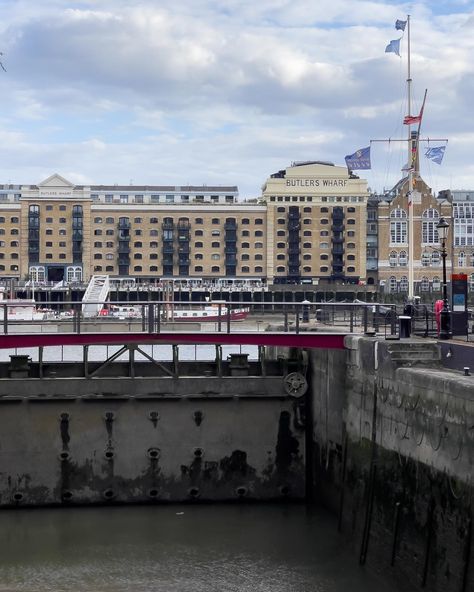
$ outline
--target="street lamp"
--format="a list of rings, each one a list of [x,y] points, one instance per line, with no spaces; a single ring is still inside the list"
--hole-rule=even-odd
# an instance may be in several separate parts
[[[444,218],[440,218],[436,227],[438,232],[438,236],[441,243],[442,251],[443,283],[443,307],[440,313],[440,329],[439,338],[447,340],[451,338],[451,318],[447,294],[447,285],[446,262],[447,255],[446,246],[446,240],[448,235],[449,223]]]

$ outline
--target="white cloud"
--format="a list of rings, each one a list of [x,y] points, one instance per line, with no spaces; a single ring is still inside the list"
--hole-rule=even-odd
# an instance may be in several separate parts
[[[0,7],[0,16],[6,74],[0,72],[3,91],[2,127],[11,140],[1,148],[3,178],[15,177],[17,182],[36,182],[40,170],[48,174],[57,170],[94,183],[127,182],[131,178],[144,183],[237,183],[243,195],[256,195],[268,175],[295,160],[314,158],[342,163],[344,155],[368,143],[369,139],[403,133],[405,64],[396,55],[383,53],[386,43],[400,34],[393,26],[396,18],[403,18],[408,6],[365,0],[225,0],[166,0],[130,3],[123,0],[85,0],[74,3],[64,0],[5,0]],[[450,152],[461,134],[474,132],[470,105],[474,90],[473,38],[469,31],[474,26],[473,1],[450,3],[458,8],[447,11],[448,3],[416,2],[412,18],[414,109],[419,108],[424,88],[429,88],[424,128],[430,136],[451,137]],[[451,162],[447,183],[458,177],[474,186],[466,143]],[[392,171],[394,183],[399,171]]]

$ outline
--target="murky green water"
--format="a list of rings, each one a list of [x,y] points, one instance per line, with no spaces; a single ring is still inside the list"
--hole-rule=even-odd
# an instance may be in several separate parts
[[[343,548],[332,517],[318,510],[309,511],[302,505],[279,506],[244,505],[172,506],[116,507],[5,511],[0,512],[0,590],[11,592],[120,592],[124,591],[143,592],[357,592],[389,592],[393,589],[374,575],[359,567],[356,558]]]

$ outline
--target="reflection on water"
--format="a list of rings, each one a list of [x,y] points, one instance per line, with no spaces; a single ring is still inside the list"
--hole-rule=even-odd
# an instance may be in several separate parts
[[[9,592],[126,592],[247,592],[369,592],[393,590],[375,576],[359,568],[355,557],[342,549],[333,519],[319,510],[310,510],[300,505],[257,505],[162,506],[2,511],[0,535],[0,591]]]

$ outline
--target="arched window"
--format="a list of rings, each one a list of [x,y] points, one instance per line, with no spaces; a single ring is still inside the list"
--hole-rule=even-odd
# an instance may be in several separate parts
[[[430,252],[426,251],[424,251],[421,256],[421,264],[426,267],[430,266],[431,260],[431,256]]]
[[[404,292],[408,292],[408,280],[407,276],[402,276],[400,280],[400,285],[399,283],[400,291]]]
[[[217,241],[213,242],[211,244],[212,249],[213,248],[218,248],[220,247],[220,243]]]
[[[431,253],[431,265],[434,266],[439,266],[441,262],[441,259],[439,251],[436,251],[436,250]]]
[[[101,224],[103,220],[102,219],[101,217],[94,217],[94,223],[97,224]]]
[[[255,266],[254,271],[255,269],[255,273],[261,273],[263,272],[263,268],[260,266]]]
[[[439,212],[435,209],[431,208],[424,211],[422,215],[422,244],[434,244],[439,243],[439,239],[437,230],[436,226],[439,220]]]
[[[310,242],[304,242],[303,244],[303,248],[312,248],[312,243]]]
[[[465,267],[466,263],[466,256],[465,252],[459,252],[458,257],[458,267]]]
[[[250,244],[248,242],[244,242],[241,244],[241,248],[250,248]]]
[[[389,265],[392,267],[396,267],[398,262],[398,252],[396,251],[391,251],[389,257]]]
[[[242,268],[241,268],[243,273],[248,273],[250,270],[251,269],[247,266],[242,266]]]
[[[351,273],[355,272],[355,267],[351,266],[350,266],[348,267],[347,268],[347,272]]]
[[[421,281],[421,291],[429,291],[430,283],[429,285],[429,280],[427,277],[423,277]]]
[[[283,266],[277,266],[276,271],[279,273],[285,272],[285,267]]]
[[[327,242],[320,242],[319,247],[319,248],[324,249],[328,249],[329,247],[329,243]]]
[[[254,248],[259,249],[259,248],[263,248],[263,243],[259,242],[256,242],[254,246]]]
[[[303,269],[304,272],[311,272],[311,269],[313,269],[309,266],[304,266]]]
[[[402,266],[406,266],[408,261],[407,253],[405,250],[401,250],[399,254],[399,265]]]
[[[303,260],[310,260],[312,259],[312,255],[310,254],[304,254],[303,256]]]
[[[244,225],[248,225],[250,222],[251,221],[247,218],[243,218],[241,223]]]
[[[203,271],[203,267],[199,265],[197,266],[195,266],[194,269],[195,272],[201,272]]]
[[[441,289],[441,282],[439,277],[438,276],[434,276],[432,279],[432,287],[433,291],[440,291]]]
[[[347,256],[347,260],[354,261],[356,259],[355,255],[351,254],[348,254]]]
[[[71,266],[66,268],[66,278],[68,282],[78,282],[82,281],[82,268],[79,266]]]
[[[213,273],[219,273],[220,271],[220,267],[218,266],[212,266],[211,271]]]
[[[286,233],[284,230],[278,230],[277,232],[277,236],[280,237],[284,237]]]
[[[45,281],[45,267],[43,266],[33,266],[29,268],[29,276],[31,281],[41,282]]]
[[[406,211],[400,208],[396,208],[390,212],[390,240],[391,244],[405,244],[407,241],[407,215]]]
[[[141,272],[142,270],[142,266],[138,265],[139,266],[134,266],[134,272]]]
[[[397,291],[397,281],[395,276],[391,276],[389,279],[389,289],[390,293],[396,293]]]
[[[328,267],[326,266],[321,266],[320,268],[320,272],[324,273],[327,272],[328,272]]]
[[[203,248],[203,243],[199,241],[197,242],[195,242],[194,247],[197,248]]]

